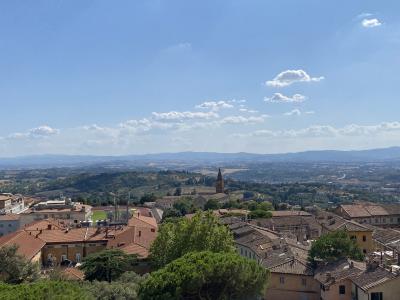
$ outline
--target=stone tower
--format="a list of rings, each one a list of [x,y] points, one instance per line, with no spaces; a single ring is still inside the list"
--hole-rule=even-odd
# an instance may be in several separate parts
[[[219,169],[219,170],[216,183],[216,193],[224,193],[224,181],[222,176],[221,169]]]

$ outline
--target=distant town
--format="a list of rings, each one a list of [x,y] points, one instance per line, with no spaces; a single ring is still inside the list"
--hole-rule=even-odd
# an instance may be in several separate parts
[[[39,194],[16,194],[5,192],[0,193],[0,249],[15,249],[15,256],[30,264],[38,266],[38,278],[51,279],[56,269],[61,279],[82,286],[84,282],[92,281],[86,265],[96,255],[118,250],[120,254],[135,258],[135,262],[128,270],[142,277],[157,273],[157,245],[163,242],[168,226],[175,226],[176,234],[182,230],[179,226],[201,226],[206,239],[215,237],[211,230],[200,225],[207,218],[216,219],[215,226],[225,228],[238,256],[253,262],[267,273],[261,286],[247,293],[248,299],[302,299],[317,300],[340,299],[363,300],[399,299],[400,290],[400,204],[393,202],[378,203],[349,197],[342,201],[321,207],[317,205],[293,205],[258,192],[238,189],[239,182],[224,178],[224,170],[218,169],[215,177],[171,171],[160,175],[168,174],[176,186],[162,196],[146,192],[134,201],[130,193],[123,196],[110,193],[111,201],[89,204],[88,198],[78,201],[62,194],[51,199]],[[137,287],[132,299],[152,299],[144,296],[148,291]],[[182,178],[191,179],[191,188],[182,184]],[[6,282],[11,275],[2,270],[1,276]],[[145,173],[133,173],[136,180]],[[31,280],[19,278],[20,284]],[[204,244],[200,246],[207,250],[213,250]],[[182,298],[188,299],[190,293]],[[208,186],[203,184],[212,181]]]

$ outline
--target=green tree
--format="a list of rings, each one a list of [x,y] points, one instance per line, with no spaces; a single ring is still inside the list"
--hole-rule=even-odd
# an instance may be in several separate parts
[[[195,252],[189,253],[165,266],[165,267],[153,273],[144,281],[139,290],[139,294],[143,300],[180,299],[211,299],[215,300],[224,299],[255,299],[263,294],[267,283],[269,272],[255,261],[241,257],[235,253],[216,253],[206,251],[202,252]]]
[[[124,272],[119,279],[115,281],[110,283],[105,281],[99,281],[87,282],[85,285],[86,289],[92,294],[95,299],[100,300],[134,300],[138,299],[138,295],[139,285],[146,277],[142,277],[134,272]]]
[[[174,222],[167,222],[162,224],[157,237],[150,249],[150,257],[154,267],[159,268],[167,264],[189,252],[198,251],[227,252],[235,252],[234,243],[232,235],[228,228],[220,224],[218,219],[210,212],[197,212],[191,219],[183,218]]]
[[[85,258],[81,267],[85,274],[85,279],[92,281],[94,280],[111,282],[119,278],[123,273],[128,271],[132,271],[137,261],[136,256],[126,254],[122,251],[118,249],[111,249],[109,250],[104,250],[90,255]]]
[[[39,278],[39,269],[38,265],[29,261],[21,255],[17,254],[18,248],[19,247],[16,245],[0,247],[0,280],[7,283],[18,284],[24,282],[33,282]]]
[[[147,194],[143,195],[140,199],[140,203],[143,204],[146,202],[154,202],[158,199],[157,198],[154,194]]]
[[[70,281],[54,281],[46,280],[33,283],[13,285],[5,284],[0,283],[0,300],[42,299],[54,300],[58,299],[79,300],[89,300],[96,299],[78,283]]]
[[[215,199],[209,199],[206,203],[204,207],[204,210],[215,210],[220,208],[220,206],[219,202]]]
[[[251,213],[248,214],[248,218],[252,219],[263,218],[270,218],[272,217],[272,213],[269,211],[262,210],[258,209],[254,210],[249,212]]]
[[[257,209],[260,210],[269,211],[273,210],[273,205],[269,202],[262,202],[258,204]]]
[[[173,208],[180,212],[182,214],[180,215],[185,215],[189,213],[193,213],[195,209],[193,203],[193,199],[189,197],[185,197],[178,200],[173,204]]]
[[[309,253],[309,260],[315,265],[316,262],[319,261],[331,262],[339,260],[343,258],[349,258],[357,260],[361,260],[365,257],[354,240],[351,239],[346,231],[342,230],[338,230],[321,236],[319,239],[312,243],[311,249]]]

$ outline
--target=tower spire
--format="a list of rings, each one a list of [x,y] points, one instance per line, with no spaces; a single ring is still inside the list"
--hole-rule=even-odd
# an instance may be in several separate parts
[[[219,168],[216,184],[216,193],[224,193],[224,181],[222,175],[221,169]]]

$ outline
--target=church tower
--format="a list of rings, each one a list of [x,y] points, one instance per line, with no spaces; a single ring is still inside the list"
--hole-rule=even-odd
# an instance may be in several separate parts
[[[216,183],[216,193],[224,193],[224,181],[222,176],[221,169],[219,169],[219,170]]]

